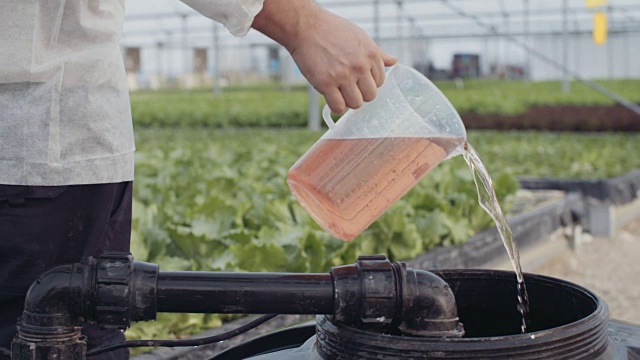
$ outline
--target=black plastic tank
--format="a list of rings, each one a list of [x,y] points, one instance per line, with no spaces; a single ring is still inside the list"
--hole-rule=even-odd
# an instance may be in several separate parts
[[[515,275],[511,272],[487,270],[443,270],[433,272],[447,282],[455,295],[460,319],[466,331],[464,338],[435,338],[404,336],[397,332],[387,330],[383,333],[351,327],[325,316],[318,316],[315,324],[304,325],[266,335],[243,344],[215,356],[211,359],[295,360],[426,359],[560,359],[609,360],[640,359],[640,326],[617,321],[609,321],[607,304],[592,292],[578,285],[559,279],[538,275],[526,274],[525,279],[529,295],[530,313],[528,332],[523,335],[520,330],[521,316],[517,309],[517,295]]]

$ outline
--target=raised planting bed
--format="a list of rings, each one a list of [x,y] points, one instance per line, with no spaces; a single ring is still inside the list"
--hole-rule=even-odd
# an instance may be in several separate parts
[[[460,114],[467,129],[525,130],[572,131],[585,131],[589,132],[614,131],[636,132],[640,131],[640,115],[620,105],[532,105],[525,112],[517,114],[502,114],[466,113]]]
[[[623,205],[633,202],[640,194],[640,170],[635,170],[623,175],[607,179],[582,180],[558,179],[520,179],[521,188],[535,190],[559,190],[579,193],[584,197],[585,207],[585,229],[595,235],[610,237],[614,235],[617,227],[623,225],[616,218],[616,213],[613,205]]]
[[[564,179],[542,178],[537,179],[529,178],[520,178],[519,181],[523,189],[538,190],[560,190],[570,192],[574,191],[579,192],[588,197],[613,204],[619,205],[631,202],[637,197],[640,190],[640,170],[636,170],[620,176],[606,179],[589,179],[585,180],[579,179]]]

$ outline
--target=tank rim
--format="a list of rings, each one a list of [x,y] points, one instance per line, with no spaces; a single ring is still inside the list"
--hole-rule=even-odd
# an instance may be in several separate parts
[[[593,304],[594,310],[578,320],[547,329],[520,334],[479,337],[447,338],[433,338],[384,335],[355,328],[342,323],[334,322],[329,316],[321,315],[317,316],[317,345],[320,352],[332,356],[358,348],[358,346],[385,347],[400,351],[432,353],[449,352],[453,354],[466,354],[470,358],[486,356],[488,351],[496,351],[496,358],[508,358],[516,355],[523,359],[537,359],[550,358],[565,353],[568,349],[572,355],[586,351],[593,355],[598,356],[614,351],[612,343],[607,335],[608,315],[608,306],[601,298],[591,291],[579,285],[564,280],[542,275],[524,273],[525,281],[533,282],[537,285],[557,287],[572,292]],[[508,278],[515,278],[514,273],[509,271],[476,269],[438,270],[432,272],[448,281],[453,279],[476,278],[490,278],[502,281]],[[539,353],[542,348],[545,355]],[[384,340],[384,346],[379,345]]]

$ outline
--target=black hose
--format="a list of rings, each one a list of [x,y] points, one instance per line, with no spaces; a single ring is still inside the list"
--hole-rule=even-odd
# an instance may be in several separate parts
[[[111,351],[127,347],[175,347],[198,346],[222,341],[239,335],[252,329],[279,315],[277,314],[267,314],[260,317],[234,329],[224,333],[202,338],[175,340],[136,340],[100,347],[87,352],[86,356],[92,356]]]
[[[0,354],[6,355],[10,357],[11,357],[11,350],[7,348],[1,347],[0,348]]]

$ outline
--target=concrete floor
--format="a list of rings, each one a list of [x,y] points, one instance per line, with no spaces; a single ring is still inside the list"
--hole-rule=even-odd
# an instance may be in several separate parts
[[[566,251],[561,253],[535,269],[535,273],[561,278],[583,286],[591,290],[601,297],[610,306],[610,318],[640,324],[640,287],[638,283],[640,279],[640,218],[636,218],[617,231],[613,238],[589,237],[585,236],[582,242],[576,251]]]

